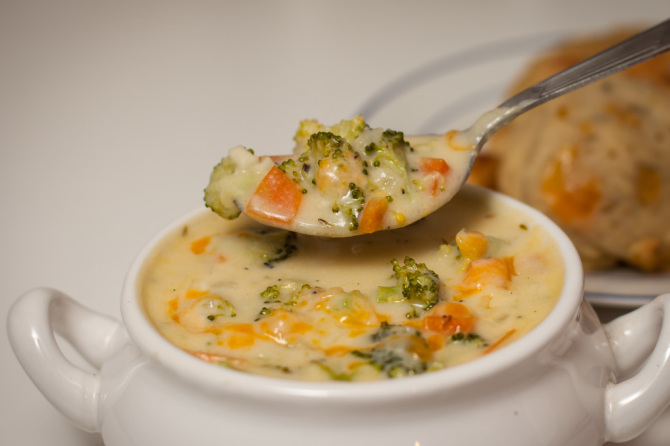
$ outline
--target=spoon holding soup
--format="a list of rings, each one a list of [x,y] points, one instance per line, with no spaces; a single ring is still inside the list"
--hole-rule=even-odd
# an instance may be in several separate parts
[[[441,207],[453,197],[463,186],[482,147],[492,134],[521,114],[545,102],[656,56],[670,49],[670,20],[666,20],[515,95],[481,117],[468,129],[439,135],[407,136],[398,131],[371,127],[360,116],[329,126],[310,120],[302,121],[294,139],[296,143],[293,155],[268,157],[258,156],[243,146],[234,147],[213,170],[205,194],[206,205],[224,218],[233,219],[242,213],[264,224],[306,234],[329,237],[346,237],[402,227],[421,219]]]

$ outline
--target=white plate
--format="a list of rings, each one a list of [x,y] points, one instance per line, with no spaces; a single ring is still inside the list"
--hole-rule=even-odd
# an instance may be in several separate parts
[[[441,133],[451,129],[464,129],[474,122],[482,113],[495,107],[504,99],[504,91],[511,81],[532,57],[559,41],[566,34],[554,32],[501,41],[450,54],[408,71],[390,83],[381,87],[356,110],[373,126],[401,129],[407,134]],[[645,274],[624,268],[586,275],[585,284],[586,298],[595,305],[628,308],[636,307],[665,292],[670,292],[670,274]]]
[[[595,305],[616,307],[631,308],[644,304],[658,295],[670,292],[670,274],[666,273],[655,274],[638,272],[629,268],[620,268],[601,272],[586,273],[585,284],[586,299]]]

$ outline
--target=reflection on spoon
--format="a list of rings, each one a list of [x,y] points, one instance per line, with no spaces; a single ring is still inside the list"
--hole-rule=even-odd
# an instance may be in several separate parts
[[[259,157],[243,147],[235,147],[214,169],[205,192],[206,205],[225,218],[236,218],[241,212],[262,223],[302,233],[330,237],[345,237],[401,227],[423,218],[450,200],[463,185],[481,148],[491,135],[519,115],[547,101],[660,54],[670,49],[670,19],[547,79],[505,101],[498,107],[486,113],[470,128],[461,132],[451,131],[443,135],[404,136],[402,132],[369,127],[361,116],[327,127],[315,121],[303,121],[295,137],[296,145],[293,156]]]

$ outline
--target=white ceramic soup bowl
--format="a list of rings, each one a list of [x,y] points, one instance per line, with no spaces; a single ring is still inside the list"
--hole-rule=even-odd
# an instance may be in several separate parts
[[[602,327],[590,305],[583,300],[583,275],[580,260],[571,242],[560,229],[540,213],[505,196],[469,186],[463,191],[476,200],[500,200],[539,221],[557,241],[566,267],[565,281],[560,299],[548,317],[525,337],[480,359],[445,370],[393,380],[361,383],[331,382],[319,383],[282,380],[247,374],[203,362],[172,345],[157,332],[145,316],[138,293],[138,273],[152,250],[165,235],[194,216],[190,215],[172,225],[147,245],[130,268],[122,294],[123,323],[85,308],[57,290],[42,288],[25,293],[12,307],[8,321],[9,338],[16,355],[36,385],[56,408],[83,430],[100,432],[107,446],[148,445],[317,445],[326,446],[391,445],[418,446],[450,444],[489,445],[599,445],[607,441],[624,441],[639,435],[670,403],[670,350],[670,293]],[[58,334],[94,366],[90,368],[73,364],[59,349],[54,335]]]

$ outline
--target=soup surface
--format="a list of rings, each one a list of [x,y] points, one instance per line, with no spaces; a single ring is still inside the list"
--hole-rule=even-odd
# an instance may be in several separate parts
[[[230,221],[206,211],[163,239],[146,264],[139,285],[145,311],[157,330],[175,345],[201,359],[241,371],[296,380],[372,380],[414,375],[453,366],[483,356],[525,335],[550,312],[561,293],[564,270],[559,250],[546,231],[525,215],[494,200],[488,201],[478,190],[466,189],[435,213],[406,228],[349,238],[317,238],[261,225],[245,217]]]

